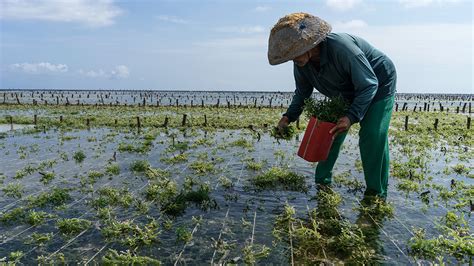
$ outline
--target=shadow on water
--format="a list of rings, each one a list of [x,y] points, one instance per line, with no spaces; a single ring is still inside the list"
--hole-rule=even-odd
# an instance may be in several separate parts
[[[370,263],[381,263],[387,259],[383,244],[380,239],[381,229],[384,225],[384,221],[389,218],[389,214],[383,213],[374,217],[364,210],[364,208],[369,208],[375,204],[373,197],[365,195],[360,203],[362,208],[359,209],[356,222],[355,223],[360,229],[364,236],[365,242],[368,247],[374,251],[375,257]]]

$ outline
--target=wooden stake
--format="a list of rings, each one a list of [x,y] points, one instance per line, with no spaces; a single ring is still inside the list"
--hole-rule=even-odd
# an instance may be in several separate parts
[[[185,126],[186,124],[187,114],[183,114],[182,122],[182,126]]]
[[[406,132],[408,129],[408,122],[409,116],[405,116],[405,122],[404,127]]]

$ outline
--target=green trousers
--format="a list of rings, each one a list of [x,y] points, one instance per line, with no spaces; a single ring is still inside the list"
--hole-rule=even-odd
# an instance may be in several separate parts
[[[388,179],[390,170],[389,163],[390,160],[389,155],[388,132],[394,100],[394,96],[380,100],[371,104],[368,109],[364,118],[360,121],[359,144],[362,164],[367,188],[365,194],[368,195],[375,195],[386,198],[387,194]],[[332,170],[339,153],[342,144],[348,132],[344,132],[336,137],[331,148],[330,152],[326,161],[319,162],[316,168],[315,179],[317,184],[330,184],[332,177]]]

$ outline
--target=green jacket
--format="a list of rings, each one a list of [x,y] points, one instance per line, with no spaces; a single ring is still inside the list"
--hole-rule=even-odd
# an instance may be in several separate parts
[[[291,122],[295,121],[301,115],[303,108],[305,99],[310,97],[314,88],[324,95],[330,98],[340,95],[346,99],[351,103],[349,110],[346,114],[352,123],[359,122],[364,116],[370,104],[379,100],[387,98],[395,94],[396,73],[395,66],[387,56],[359,37],[343,33],[330,33],[325,40],[321,43],[320,60],[320,72],[309,62],[305,66],[301,67],[294,64],[294,74],[296,85],[295,94],[287,111],[284,115],[288,117]]]

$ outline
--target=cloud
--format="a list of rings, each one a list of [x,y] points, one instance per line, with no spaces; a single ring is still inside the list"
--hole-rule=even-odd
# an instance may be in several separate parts
[[[38,20],[58,22],[74,22],[83,24],[88,26],[95,27],[108,26],[114,24],[114,18],[121,14],[122,10],[113,5],[112,0],[70,0],[66,1],[62,0],[2,0],[0,6],[0,18],[8,20]]]
[[[130,74],[130,72],[127,66],[123,65],[116,65],[115,68],[110,71],[104,71],[103,69],[86,71],[81,69],[77,72],[84,76],[92,78],[100,78],[117,79],[128,78]]]
[[[174,16],[162,15],[158,15],[160,16],[156,16],[156,18],[162,21],[169,22],[169,23],[182,24],[187,24],[190,22],[188,21]]]
[[[222,27],[216,28],[216,31],[220,32],[231,33],[242,33],[246,34],[257,33],[261,33],[265,31],[265,28],[261,26],[245,26],[239,27],[233,26],[235,27]]]
[[[18,63],[12,64],[8,67],[14,71],[19,71],[30,74],[56,73],[61,73],[68,72],[68,66],[64,64],[59,64],[55,65],[48,62],[41,62],[39,63]]]
[[[100,69],[97,71],[92,70],[88,71],[85,71],[81,69],[77,72],[80,72],[78,73],[87,77],[95,78],[100,77],[106,77],[106,72],[101,69]]]
[[[355,19],[345,22],[337,22],[333,24],[333,27],[335,31],[358,30],[364,28],[368,26],[366,22],[362,20]]]
[[[353,8],[358,4],[362,2],[362,0],[327,0],[326,3],[327,6],[333,9],[340,11],[345,11]]]
[[[68,65],[62,64],[53,64],[46,62],[41,62],[39,63],[17,63],[9,65],[9,69],[13,71],[18,71],[30,74],[37,74],[60,73],[64,73],[69,71]],[[130,74],[129,68],[124,65],[116,65],[112,70],[108,71],[104,71],[103,69],[95,70],[90,70],[88,71],[81,69],[77,72],[81,75],[88,77],[94,78],[98,78],[119,79],[128,78]]]
[[[272,8],[268,6],[258,6],[253,10],[256,12],[265,12],[270,10]]]
[[[110,73],[110,78],[115,79],[124,78],[128,78],[130,74],[128,67],[124,65],[117,65]]]
[[[429,5],[436,4],[440,5],[447,4],[458,3],[462,1],[460,0],[399,0],[400,4],[401,4],[406,8],[413,8],[431,6]]]

